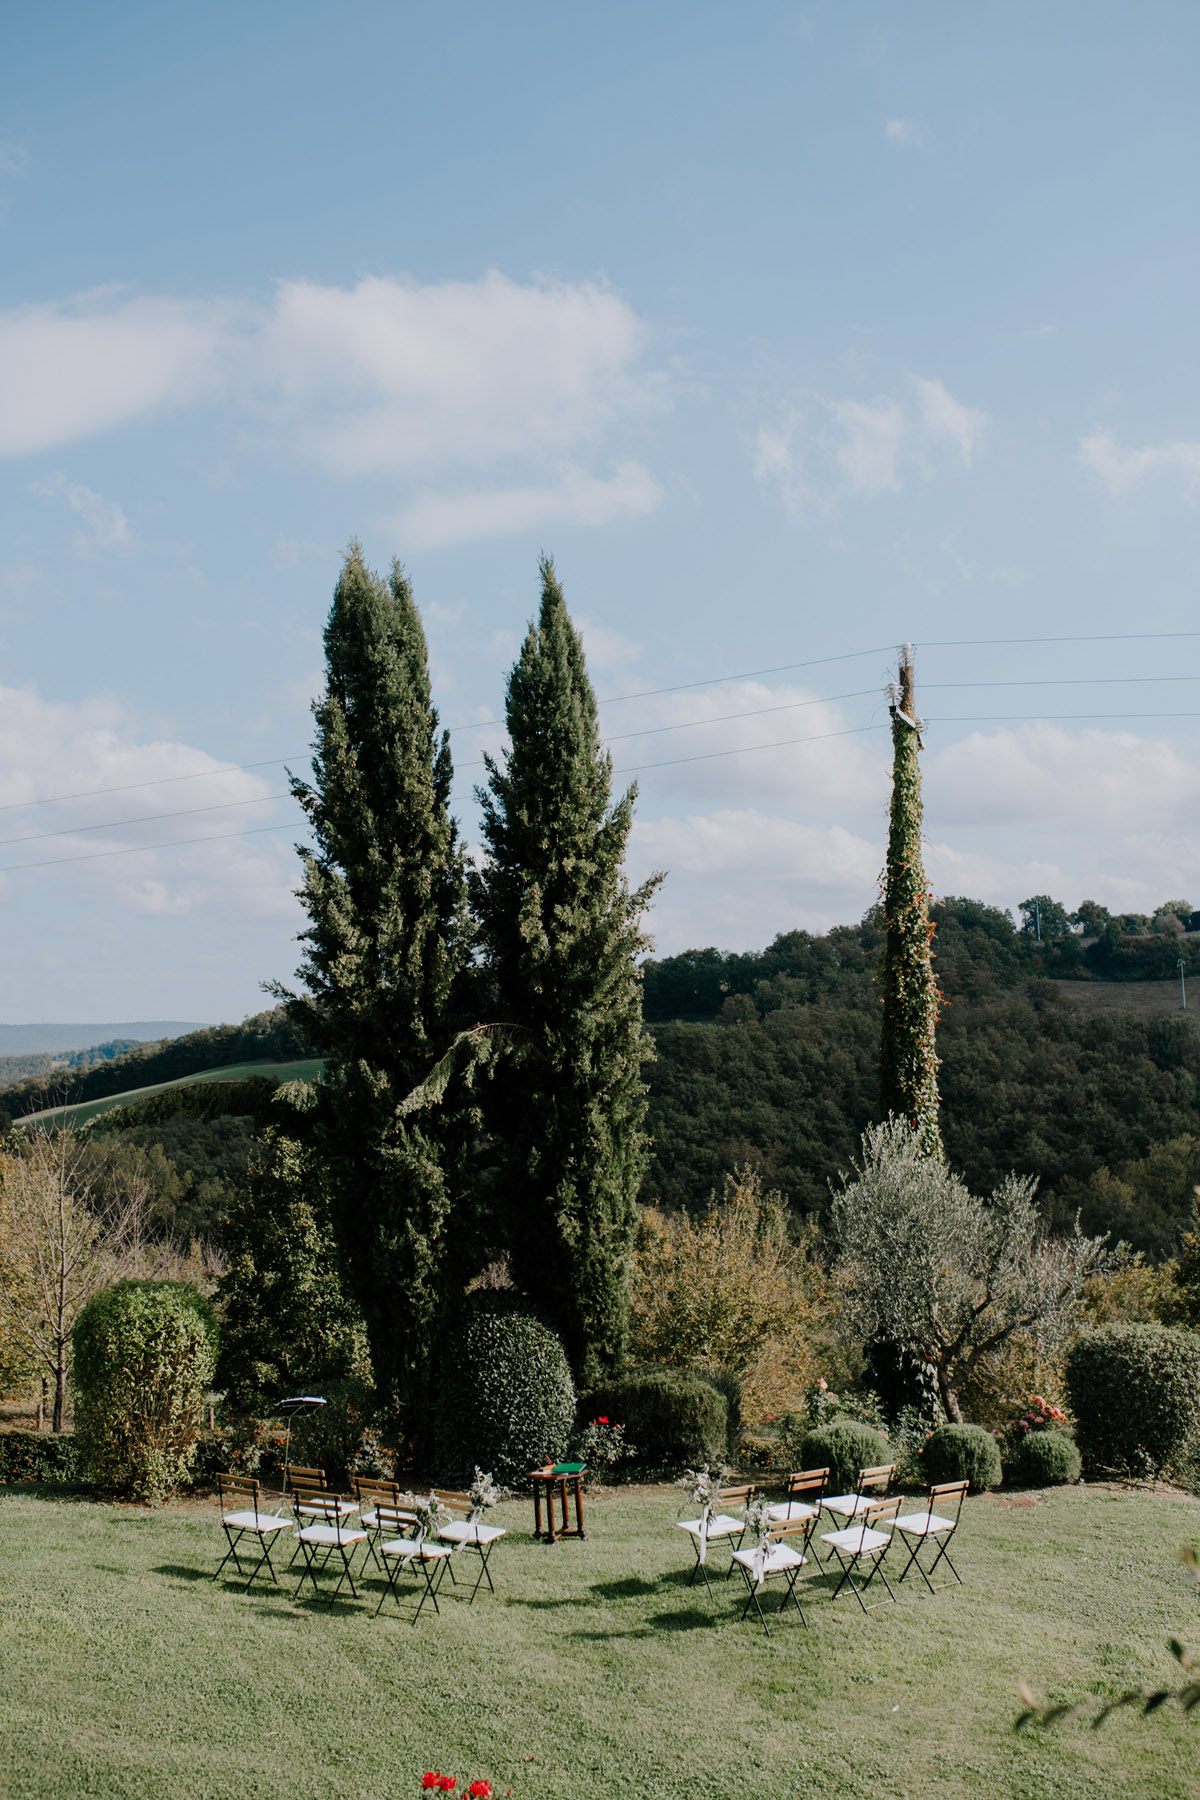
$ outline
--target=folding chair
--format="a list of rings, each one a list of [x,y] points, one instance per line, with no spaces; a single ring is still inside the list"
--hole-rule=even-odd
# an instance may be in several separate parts
[[[490,1592],[495,1593],[488,1566],[492,1546],[506,1533],[504,1528],[488,1525],[471,1516],[476,1510],[467,1494],[453,1491],[435,1490],[436,1497],[451,1511],[467,1513],[467,1518],[453,1520],[438,1531],[437,1536],[440,1542],[449,1543],[453,1549],[474,1548],[480,1557],[480,1570],[468,1599],[471,1604],[482,1581],[486,1579]],[[456,1581],[452,1559],[447,1565],[452,1582]]]
[[[305,1559],[305,1566],[292,1599],[297,1599],[306,1580],[312,1580],[315,1596],[321,1596],[316,1573],[337,1556],[341,1560],[342,1572],[333,1591],[328,1597],[330,1607],[347,1581],[352,1594],[357,1598],[351,1567],[354,1551],[358,1544],[367,1541],[367,1533],[360,1528],[347,1526],[342,1502],[330,1493],[323,1501],[314,1499],[306,1505],[305,1511],[316,1516],[316,1522],[303,1525],[296,1533],[298,1546]]]
[[[769,1629],[759,1596],[762,1585],[774,1576],[782,1577],[787,1586],[778,1611],[782,1614],[791,1598],[804,1626],[807,1622],[795,1590],[797,1578],[807,1561],[806,1551],[817,1516],[815,1512],[808,1520],[775,1524],[770,1527],[768,1543],[760,1549],[737,1549],[732,1553],[731,1564],[739,1567],[747,1585],[747,1597],[739,1618],[744,1621],[752,1603],[768,1637]],[[755,1567],[760,1555],[762,1559],[760,1570]]]
[[[768,1517],[775,1522],[786,1523],[815,1521],[820,1515],[824,1493],[830,1471],[828,1467],[792,1473],[787,1477],[787,1501],[773,1505],[768,1510]]]
[[[871,1503],[855,1523],[841,1530],[822,1535],[822,1542],[829,1544],[844,1571],[832,1596],[835,1601],[847,1588],[857,1597],[864,1614],[887,1601],[875,1601],[869,1609],[862,1596],[878,1572],[892,1603],[896,1598],[882,1565],[892,1543],[894,1522],[902,1500],[895,1499]],[[855,1570],[863,1566],[869,1567],[869,1572],[861,1587],[854,1580]]]
[[[400,1598],[396,1588],[396,1579],[402,1569],[417,1567],[424,1578],[425,1590],[421,1595],[412,1622],[416,1623],[427,1598],[432,1600],[435,1612],[439,1612],[436,1590],[444,1569],[453,1553],[451,1545],[426,1541],[419,1531],[415,1537],[401,1537],[380,1543],[379,1552],[382,1559],[386,1585],[376,1610],[377,1617],[390,1591],[400,1608]],[[410,1522],[410,1515],[385,1503],[378,1503],[375,1509],[384,1535],[390,1529],[401,1530]]]
[[[717,1509],[723,1505],[748,1505],[755,1491],[753,1484],[719,1488],[712,1512],[705,1525],[704,1518],[677,1522],[677,1528],[689,1533],[696,1560],[687,1584],[692,1586],[698,1573],[702,1574],[711,1597],[713,1592],[707,1569],[707,1548],[715,1540],[738,1538],[736,1547],[740,1547],[746,1528],[745,1520],[722,1513]],[[732,1560],[725,1577],[732,1573]]]
[[[382,1571],[383,1567],[378,1555],[377,1545],[384,1528],[379,1520],[377,1508],[380,1503],[394,1509],[398,1507],[401,1491],[398,1482],[374,1479],[356,1478],[354,1482],[355,1495],[360,1511],[360,1525],[368,1532],[368,1555]],[[416,1526],[416,1514],[410,1512],[403,1514],[411,1526]]]
[[[822,1506],[836,1517],[851,1521],[860,1518],[874,1505],[885,1498],[895,1472],[895,1464],[866,1467],[860,1470],[856,1489],[853,1493],[824,1497]]]
[[[291,1522],[288,1518],[264,1512],[260,1504],[261,1485],[258,1480],[218,1472],[217,1483],[222,1515],[222,1525],[229,1547],[213,1578],[217,1579],[230,1559],[234,1561],[239,1574],[245,1574],[237,1553],[237,1546],[243,1536],[257,1537],[260,1557],[246,1582],[246,1592],[265,1563],[278,1586],[278,1577],[270,1556],[271,1539],[276,1531],[290,1528]],[[232,1510],[245,1496],[250,1496],[250,1510]]]
[[[925,1512],[905,1515],[895,1519],[895,1529],[912,1545],[908,1560],[900,1574],[899,1581],[904,1580],[914,1565],[931,1592],[963,1582],[948,1553],[948,1546],[957,1529],[969,1484],[966,1480],[936,1485],[931,1488],[929,1507]],[[927,1572],[920,1561],[919,1552],[926,1542],[937,1542],[937,1553]],[[946,1561],[954,1578],[952,1582],[933,1584],[930,1578],[942,1560]],[[940,1506],[953,1517],[940,1516],[935,1509]]]

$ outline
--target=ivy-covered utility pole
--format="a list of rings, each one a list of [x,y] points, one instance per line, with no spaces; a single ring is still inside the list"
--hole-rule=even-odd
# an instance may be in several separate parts
[[[938,1120],[939,1101],[935,1036],[941,996],[933,970],[932,936],[935,928],[929,917],[929,896],[921,850],[922,810],[920,766],[921,724],[915,710],[915,669],[910,644],[900,652],[899,679],[889,690],[894,756],[889,838],[882,901],[886,941],[881,976],[883,1007],[880,1071],[882,1112],[906,1120],[928,1154],[940,1156],[943,1151]]]

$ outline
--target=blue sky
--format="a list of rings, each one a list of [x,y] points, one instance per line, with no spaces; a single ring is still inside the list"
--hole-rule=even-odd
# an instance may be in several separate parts
[[[343,545],[356,534],[379,566],[402,557],[427,620],[441,716],[456,728],[492,719],[537,590],[537,552],[553,552],[603,697],[680,688],[604,708],[617,768],[641,771],[631,871],[669,870],[652,923],[661,948],[761,945],[780,930],[857,918],[874,896],[886,806],[889,646],[913,640],[927,736],[927,833],[933,886],[1011,906],[1034,890],[1140,910],[1200,891],[1197,643],[1192,631],[1200,441],[1196,332],[1199,13],[1188,4],[680,6],[210,4],[190,11],[117,3],[30,8],[8,23],[0,84],[0,787],[0,911],[8,946],[0,1018],[238,1017],[296,963],[295,863],[280,758],[301,767],[320,670],[320,633]],[[473,836],[472,763],[501,736],[486,724],[455,736],[460,818]],[[1094,643],[979,644],[979,640],[1108,636]]]

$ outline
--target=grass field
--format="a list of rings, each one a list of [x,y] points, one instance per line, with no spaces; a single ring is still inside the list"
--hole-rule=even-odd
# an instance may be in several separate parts
[[[1200,988],[1192,988],[1186,1013],[1182,1007],[1179,979],[1148,981],[1058,981],[1054,985],[1080,1004],[1084,1011],[1090,1013],[1114,1009],[1129,1012],[1141,1017],[1173,1015],[1183,1018],[1195,1026],[1200,1024]]]
[[[170,1081],[128,1090],[118,1094],[26,1115],[17,1123],[22,1124],[30,1122],[79,1125],[91,1118],[119,1106],[127,1105],[170,1090],[207,1083],[241,1081],[254,1076],[275,1077],[281,1080],[315,1080],[324,1065],[320,1058],[289,1062],[248,1062],[206,1070]]]
[[[734,1583],[719,1585],[716,1602],[684,1582],[691,1551],[673,1526],[678,1495],[669,1490],[626,1491],[592,1502],[586,1543],[533,1544],[528,1505],[508,1504],[497,1517],[510,1530],[492,1558],[498,1592],[469,1606],[447,1586],[440,1617],[372,1616],[377,1589],[334,1609],[212,1582],[220,1537],[215,1507],[197,1504],[150,1512],[10,1491],[0,1500],[0,1791],[7,1800],[73,1800],[80,1795],[162,1800],[281,1796],[374,1800],[417,1795],[424,1769],[485,1776],[516,1800],[724,1800],[811,1793],[866,1800],[1195,1800],[1200,1791],[1200,1717],[1118,1715],[1099,1733],[1080,1723],[1019,1737],[1011,1730],[1022,1676],[1044,1697],[1074,1697],[1172,1677],[1169,1634],[1200,1648],[1200,1596],[1172,1555],[1200,1526],[1200,1510],[1188,1499],[1095,1487],[970,1500],[958,1542],[966,1587],[932,1596],[904,1585],[901,1603],[863,1617],[852,1599],[831,1603],[823,1577],[808,1585],[806,1630],[794,1615],[766,1640],[757,1623],[736,1623]]]

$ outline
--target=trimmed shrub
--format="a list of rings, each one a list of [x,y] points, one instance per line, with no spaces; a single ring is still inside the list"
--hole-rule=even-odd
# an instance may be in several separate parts
[[[159,1500],[188,1478],[201,1430],[203,1400],[213,1378],[216,1360],[216,1327],[212,1310],[191,1285],[170,1282],[124,1281],[94,1297],[81,1314],[73,1331],[76,1440],[81,1475],[103,1492],[144,1500]]]
[[[1082,1467],[1082,1459],[1074,1438],[1069,1432],[1058,1430],[1040,1430],[1030,1432],[1023,1441],[1013,1461],[1011,1472],[1014,1478],[1024,1485],[1040,1487],[1070,1484],[1079,1481]]]
[[[589,1393],[586,1405],[591,1416],[602,1414],[622,1424],[640,1465],[653,1469],[675,1468],[700,1463],[723,1464],[728,1456],[728,1404],[725,1396],[705,1377],[691,1371],[669,1368],[651,1368],[632,1372]]]
[[[1066,1384],[1076,1423],[1076,1438],[1086,1465],[1151,1477],[1184,1462],[1200,1442],[1200,1335],[1192,1331],[1153,1324],[1110,1324],[1078,1334],[1066,1358]]]
[[[805,1433],[796,1446],[795,1468],[814,1468],[829,1466],[828,1491],[835,1494],[855,1490],[862,1467],[882,1465],[894,1459],[887,1439],[867,1425],[848,1419],[839,1419]]]
[[[468,1296],[440,1370],[435,1392],[434,1449],[436,1465],[444,1480],[465,1485],[477,1465],[502,1482],[520,1481],[530,1470],[564,1457],[575,1415],[576,1396],[567,1357],[560,1338],[523,1298],[504,1290],[480,1290]]]
[[[1002,1470],[999,1447],[994,1437],[982,1427],[974,1424],[945,1424],[932,1433],[920,1452],[920,1462],[926,1478],[932,1483],[968,1480],[973,1491],[997,1488],[1001,1484]]]
[[[77,1480],[77,1450],[73,1434],[48,1434],[31,1431],[0,1432],[0,1486],[15,1483],[37,1483],[48,1482],[70,1484]]]

